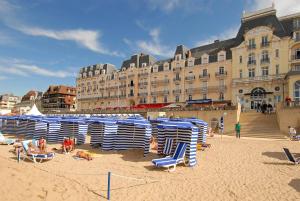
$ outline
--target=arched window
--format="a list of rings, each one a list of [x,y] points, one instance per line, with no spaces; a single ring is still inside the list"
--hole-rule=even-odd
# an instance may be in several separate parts
[[[294,101],[300,101],[300,80],[299,80],[295,82],[294,87]]]

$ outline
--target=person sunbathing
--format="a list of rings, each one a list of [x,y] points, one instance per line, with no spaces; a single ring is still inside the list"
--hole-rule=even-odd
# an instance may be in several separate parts
[[[28,155],[33,154],[40,154],[41,153],[38,147],[34,146],[32,142],[29,142],[28,145],[28,150],[27,151]]]
[[[85,153],[84,151],[79,151],[76,153],[76,157],[85,159],[89,161],[93,159],[89,153]]]

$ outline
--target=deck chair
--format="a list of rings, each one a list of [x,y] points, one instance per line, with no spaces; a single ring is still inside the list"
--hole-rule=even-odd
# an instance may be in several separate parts
[[[171,154],[172,150],[173,144],[174,139],[172,138],[166,138],[165,143],[164,149],[163,150],[163,154],[167,156]]]
[[[9,145],[14,144],[16,140],[14,139],[9,139],[5,138],[1,132],[0,133],[0,144],[5,145]]]
[[[185,163],[184,159],[185,153],[187,146],[187,144],[183,142],[179,142],[177,145],[176,149],[172,157],[169,156],[164,158],[156,159],[152,160],[152,162],[155,166],[160,167],[164,167],[168,168],[169,173],[170,172],[175,171],[176,167],[176,165],[181,163]],[[171,170],[170,167],[173,167]]]
[[[288,148],[283,148],[283,149],[288,160],[296,165],[299,164],[300,164],[300,158],[295,158],[293,154],[290,152]]]
[[[34,162],[35,164],[38,160],[40,163],[44,160],[50,160],[54,158],[55,154],[53,152],[45,154],[29,154],[28,151],[28,144],[31,142],[36,145],[36,141],[30,140],[25,140],[27,141],[22,141],[22,146],[24,151],[23,152],[23,160],[28,159]]]

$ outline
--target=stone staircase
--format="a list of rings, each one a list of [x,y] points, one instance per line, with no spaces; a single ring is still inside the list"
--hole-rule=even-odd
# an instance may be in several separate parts
[[[281,132],[277,123],[276,114],[266,114],[258,113],[254,111],[250,111],[250,112],[241,113],[240,119],[241,129],[241,137],[263,138],[272,139],[286,139],[286,135]]]

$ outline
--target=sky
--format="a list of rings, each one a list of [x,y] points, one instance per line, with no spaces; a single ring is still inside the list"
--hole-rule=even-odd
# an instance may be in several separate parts
[[[271,6],[274,1],[278,16],[300,12],[300,5],[299,0],[160,0],[37,0],[0,0],[0,93],[13,93],[17,95],[23,95],[30,90],[46,91],[49,85],[57,85],[61,84],[75,86],[76,76],[81,67],[101,63],[112,63],[119,69],[123,60],[128,59],[131,55],[141,52],[151,54],[158,60],[173,57],[176,46],[182,44],[190,48],[209,43],[217,39],[222,40],[234,37],[237,33],[243,11],[251,11]]]

